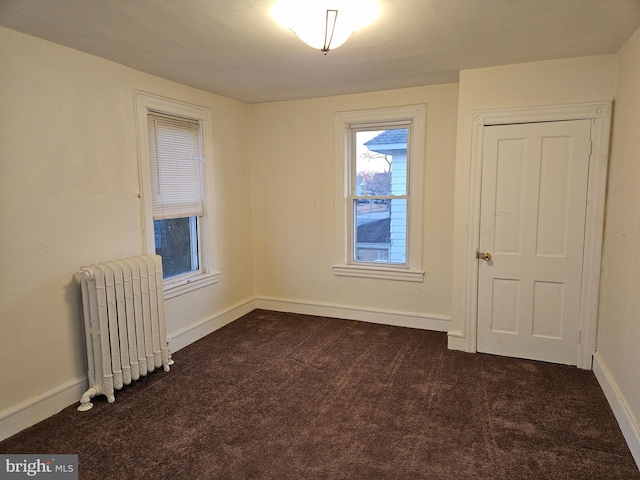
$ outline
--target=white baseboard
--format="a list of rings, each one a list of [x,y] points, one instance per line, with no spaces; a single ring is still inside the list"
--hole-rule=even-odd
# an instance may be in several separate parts
[[[49,391],[16,406],[0,412],[0,441],[5,439],[59,412],[72,404],[77,403],[88,387],[88,381],[86,375],[65,383]],[[172,339],[170,343],[171,352],[177,351],[250,312],[255,309],[254,300],[249,300],[226,310],[208,319],[196,323],[177,331],[168,333],[168,337]]]
[[[219,313],[208,319],[203,320],[176,331],[167,333],[169,340],[170,351],[175,352],[183,348],[230,323],[257,308],[254,299],[240,303]]]
[[[388,311],[378,311],[352,307],[316,304],[282,299],[260,298],[245,301],[213,316],[168,334],[171,352],[175,352],[189,345],[257,308],[269,310],[331,317],[445,332],[449,329],[450,319],[444,316],[416,314]],[[88,387],[86,375],[67,382],[19,405],[0,412],[0,441],[5,439],[59,412],[63,409],[77,402]]]
[[[239,318],[257,308],[276,311],[323,316],[398,326],[447,332],[450,326],[450,318],[438,315],[428,315],[389,311],[382,311],[343,306],[320,304],[273,298],[256,298],[236,305],[210,318],[169,334],[171,338],[171,351],[175,352]],[[83,376],[67,382],[19,405],[0,412],[0,441],[5,439],[45,419],[78,401],[87,388],[87,377]],[[597,351],[594,356],[593,371],[612,409],[636,463],[640,469],[640,428],[613,378]],[[448,340],[461,341],[454,336]]]
[[[624,397],[620,391],[614,379],[602,359],[597,352],[594,356],[593,371],[611,407],[620,427],[634,459],[640,469],[640,426],[630,409]]]
[[[347,306],[320,304],[293,300],[262,297],[256,299],[256,308],[275,311],[322,316],[359,321],[435,331],[448,332],[450,325],[450,317],[438,315],[426,315],[422,314],[359,308]]]
[[[466,352],[470,352],[468,345],[468,339],[464,336],[462,332],[458,330],[448,330],[448,349],[462,351]]]
[[[59,412],[75,402],[79,402],[81,396],[87,388],[88,382],[86,375],[67,382],[36,397],[16,406],[0,412],[0,441],[5,439]]]

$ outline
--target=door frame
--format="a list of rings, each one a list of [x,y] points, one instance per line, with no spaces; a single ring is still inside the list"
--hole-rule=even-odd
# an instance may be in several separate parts
[[[495,125],[531,123],[587,119],[591,120],[591,134],[592,148],[589,169],[583,262],[580,316],[580,340],[577,367],[584,369],[592,369],[592,357],[595,352],[602,244],[603,240],[604,215],[609,148],[612,102],[600,102],[555,106],[476,111],[472,113],[472,125],[469,191],[466,216],[465,249],[463,281],[463,317],[464,331],[460,332],[466,339],[465,351],[476,352],[477,340],[477,297],[479,264],[475,254],[479,246],[480,224],[480,203],[484,131],[485,127]]]

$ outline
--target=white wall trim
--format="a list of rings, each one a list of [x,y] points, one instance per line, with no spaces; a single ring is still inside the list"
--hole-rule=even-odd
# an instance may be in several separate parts
[[[344,276],[356,276],[364,278],[379,278],[389,280],[412,281],[422,282],[424,275],[422,271],[423,257],[423,203],[425,183],[424,174],[427,109],[426,103],[402,106],[338,112],[334,115],[335,215],[335,251],[334,274]],[[353,222],[351,205],[353,177],[355,170],[352,157],[353,139],[350,133],[352,128],[377,126],[381,130],[399,122],[410,129],[408,166],[409,172],[407,226],[407,238],[406,265],[395,265],[390,263],[368,264],[353,261]],[[393,270],[399,272],[393,275]]]
[[[169,339],[170,351],[174,353],[232,322],[257,308],[255,305],[255,300],[251,299],[240,303],[225,310],[217,314],[210,318],[199,321],[181,329],[167,334]]]
[[[251,312],[256,309],[263,309],[355,320],[397,326],[446,332],[449,328],[450,318],[445,316],[373,310],[344,306],[330,305],[271,298],[254,298],[239,303],[207,319],[196,322],[184,328],[168,333],[171,353],[177,351]],[[0,441],[5,439],[57,413],[78,401],[87,388],[87,375],[69,381],[20,404],[0,412]]]
[[[389,267],[361,266],[349,264],[343,265],[334,265],[333,268],[335,276],[340,276],[366,278],[382,279],[415,282],[423,282],[425,272],[421,270],[417,271],[408,269],[404,270],[397,268]]]
[[[611,407],[636,464],[640,469],[640,423],[634,418],[633,414],[621,392],[603,360],[597,352],[593,358],[593,371]]]
[[[0,441],[1,441],[59,412],[73,403],[78,401],[87,388],[88,384],[87,375],[69,381],[20,404],[0,412]]]
[[[0,412],[0,441],[5,439],[59,412],[69,406],[79,402],[80,398],[88,387],[87,375],[71,380],[18,405]],[[240,303],[219,313],[212,317],[195,323],[182,329],[169,333],[171,352],[175,352],[239,318],[255,309],[255,299]]]
[[[578,368],[591,369],[591,360],[595,350],[600,272],[609,145],[612,103],[608,100],[604,102],[554,106],[476,111],[472,113],[468,202],[465,207],[465,223],[462,258],[462,279],[461,284],[463,312],[460,321],[454,321],[449,336],[449,348],[475,352],[477,344],[477,303],[478,263],[476,255],[479,239],[480,192],[484,131],[485,126],[546,121],[589,119],[592,123],[592,143],[593,147],[589,169],[589,179],[587,199],[580,327],[582,331],[582,341],[579,348]]]
[[[321,316],[435,331],[448,332],[451,321],[449,316],[366,309],[348,306],[322,304],[285,299],[261,297],[242,302],[221,312],[210,318],[195,323],[187,327],[170,333],[171,341],[171,351],[175,352],[251,312],[255,309],[259,309]],[[0,441],[5,439],[59,412],[65,408],[77,402],[87,387],[87,377],[85,375],[63,384],[21,404],[0,412]],[[614,413],[633,456],[640,469],[640,428],[620,391],[601,358],[594,354],[593,371]],[[454,331],[449,332],[450,341]]]
[[[190,277],[171,284],[165,283],[164,286],[164,299],[167,300],[213,284],[218,283],[220,276],[220,272],[216,272],[212,273],[207,273],[198,275],[194,277]]]
[[[396,326],[444,332],[448,332],[450,325],[450,317],[440,315],[400,312],[388,310],[379,310],[367,309],[349,306],[324,304],[312,302],[304,302],[290,299],[259,297],[256,301],[256,308],[275,311],[321,316]]]
[[[322,304],[283,299],[267,298],[254,298],[239,303],[207,319],[196,322],[184,328],[168,333],[171,353],[177,351],[251,312],[256,309],[260,309],[323,316],[397,326],[446,332],[450,325],[450,318],[445,316],[363,309],[354,307]],[[87,376],[85,375],[63,384],[23,403],[0,412],[0,441],[5,439],[57,413],[78,401],[87,388]]]

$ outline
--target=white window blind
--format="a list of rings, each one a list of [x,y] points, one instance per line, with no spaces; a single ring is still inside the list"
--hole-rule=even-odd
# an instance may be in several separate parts
[[[199,121],[166,115],[155,112],[149,112],[147,116],[152,196],[152,213],[154,219],[180,218],[194,216],[202,216],[204,212],[202,196],[202,173],[200,139],[200,126]]]

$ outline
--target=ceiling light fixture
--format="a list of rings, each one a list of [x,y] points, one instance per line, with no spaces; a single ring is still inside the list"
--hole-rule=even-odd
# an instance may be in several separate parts
[[[272,9],[271,14],[280,24],[289,29],[308,45],[322,51],[326,56],[327,52],[340,46],[357,30],[373,22],[379,14],[379,6],[375,0],[278,0]]]

